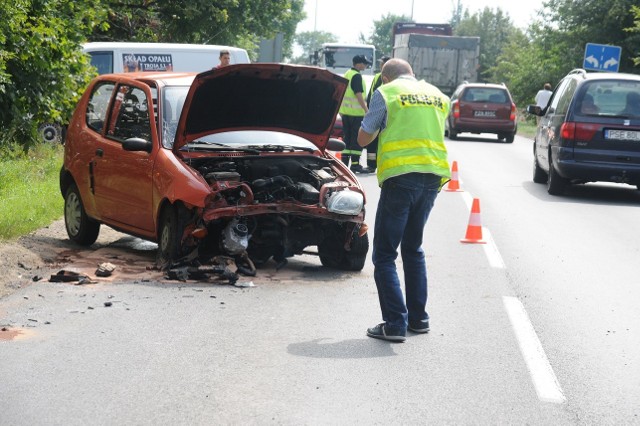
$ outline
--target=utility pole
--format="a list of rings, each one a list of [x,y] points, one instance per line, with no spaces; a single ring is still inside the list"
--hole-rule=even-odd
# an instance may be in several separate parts
[[[318,31],[317,30],[317,18],[318,4],[318,0],[316,0],[315,5],[314,22],[314,32]]]
[[[414,11],[414,0],[412,0],[411,7],[411,21],[413,21]],[[317,0],[316,0],[316,4],[317,4]]]

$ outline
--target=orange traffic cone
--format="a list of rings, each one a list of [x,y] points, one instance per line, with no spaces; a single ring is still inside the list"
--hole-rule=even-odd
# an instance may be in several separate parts
[[[330,152],[336,159],[341,160],[342,156],[342,153],[339,151],[333,151],[327,150],[327,152]]]
[[[445,191],[452,192],[464,192],[464,191],[460,189],[458,177],[458,170],[457,161],[453,161],[452,165],[451,178]]]
[[[471,212],[465,238],[460,240],[463,243],[478,243],[483,244],[487,242],[482,239],[482,229],[480,213],[480,203],[478,198],[474,198],[473,201]]]

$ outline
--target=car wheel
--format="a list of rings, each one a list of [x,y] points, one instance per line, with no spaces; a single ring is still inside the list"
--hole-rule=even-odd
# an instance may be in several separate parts
[[[82,202],[77,186],[73,183],[66,191],[64,202],[64,215],[66,231],[70,240],[77,244],[84,246],[89,246],[95,242],[99,234],[100,227],[100,223],[88,217]]]
[[[449,139],[454,140],[456,140],[458,137],[458,132],[454,130],[450,129],[449,132],[449,136],[448,134]]]
[[[182,233],[178,224],[178,213],[176,208],[172,205],[168,205],[163,208],[160,218],[158,237],[158,245],[156,263],[161,269],[168,266],[174,261],[178,259],[180,253],[181,237]]]
[[[535,149],[534,150],[533,173],[533,182],[541,184],[549,182],[548,181],[548,175],[539,165],[536,154]]]
[[[565,192],[568,182],[566,179],[561,177],[556,171],[552,161],[551,156],[549,156],[549,170],[547,184],[547,190],[550,195],[561,195]]]
[[[359,271],[363,269],[369,247],[369,243],[368,234],[364,234],[361,238],[356,232],[351,245],[351,250],[347,251],[344,247],[344,227],[337,227],[330,234],[325,237],[323,241],[319,244],[318,249],[320,260],[323,266],[335,269],[350,271]]]
[[[515,133],[510,133],[512,134],[509,134],[504,138],[506,143],[513,143],[515,138]]]
[[[351,245],[351,250],[346,252],[343,261],[342,269],[349,271],[361,271],[364,267],[369,246],[369,242],[368,233],[365,233],[363,236],[355,235]]]

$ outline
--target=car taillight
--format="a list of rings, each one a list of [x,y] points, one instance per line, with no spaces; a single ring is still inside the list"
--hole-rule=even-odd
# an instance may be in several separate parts
[[[564,122],[561,127],[560,132],[562,139],[570,141],[577,140],[586,141],[590,141],[593,137],[600,129],[601,125],[599,124],[586,123]]]
[[[576,123],[575,137],[577,140],[588,141],[592,140],[595,134],[600,130],[601,126],[600,124],[586,123]]]
[[[560,131],[561,138],[565,140],[571,140],[571,141],[575,139],[575,127],[576,127],[575,123],[571,122],[566,122],[562,124]]]
[[[459,118],[460,116],[460,110],[458,101],[457,100],[452,103],[453,117],[455,118]]]
[[[517,111],[516,106],[513,102],[511,105],[511,109],[510,118],[509,116],[510,121],[515,121],[516,117],[516,113]]]

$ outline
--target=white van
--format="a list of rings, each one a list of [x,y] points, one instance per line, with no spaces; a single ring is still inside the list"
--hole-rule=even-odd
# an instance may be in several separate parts
[[[92,42],[83,44],[83,50],[91,56],[91,64],[97,68],[99,74],[144,71],[156,72],[161,71],[190,72],[202,72],[218,66],[220,51],[225,50],[230,52],[231,64],[250,62],[247,50],[235,47],[215,45],[157,43],[103,42]]]

